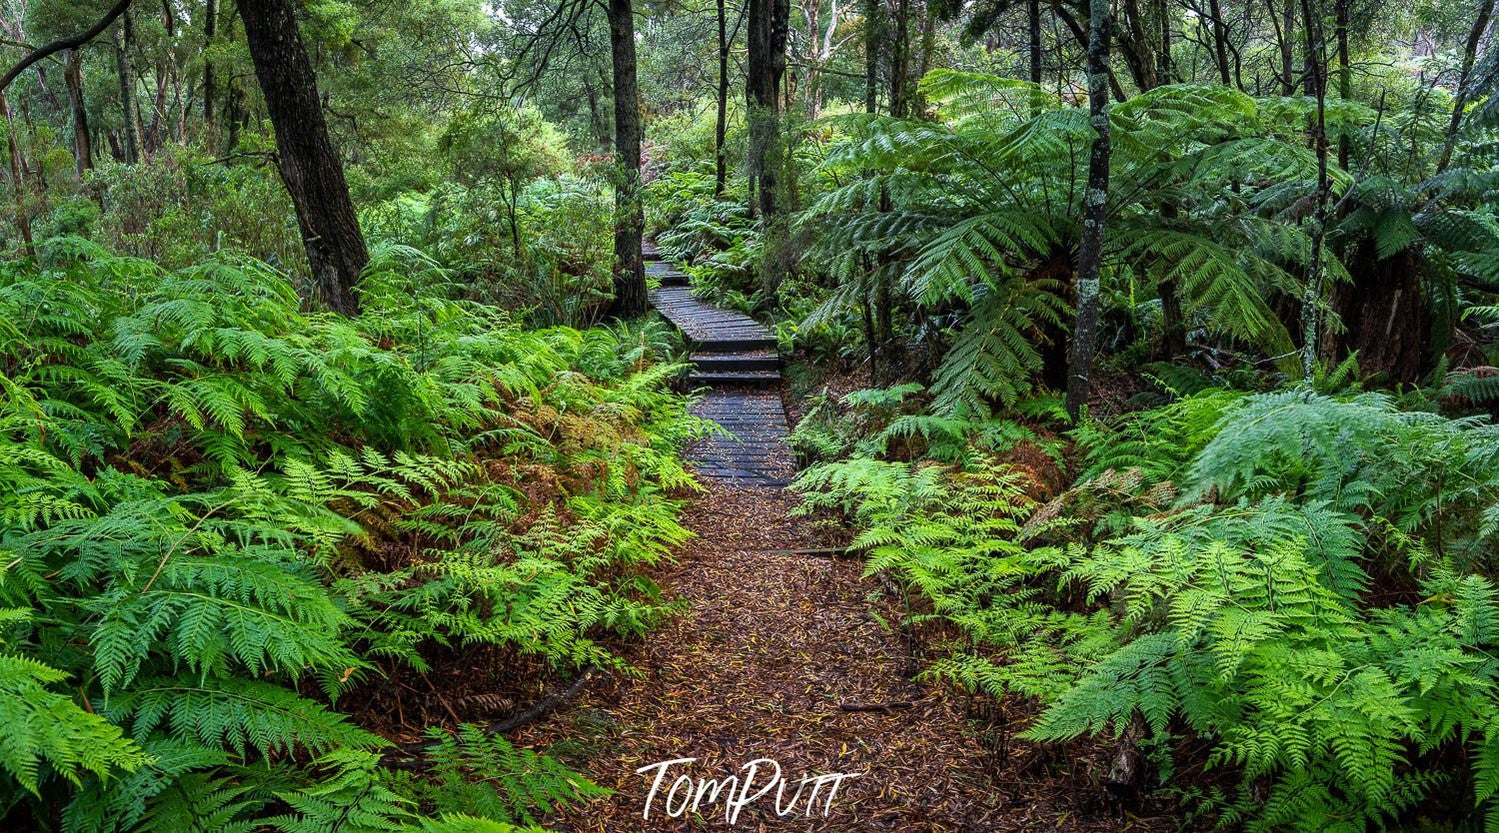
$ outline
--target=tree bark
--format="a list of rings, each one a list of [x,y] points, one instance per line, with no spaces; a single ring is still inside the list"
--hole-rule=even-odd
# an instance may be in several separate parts
[[[607,12],[610,34],[615,124],[615,150],[618,169],[615,187],[614,246],[615,251],[614,298],[610,312],[615,317],[631,317],[644,313],[648,304],[642,260],[643,209],[640,196],[642,129],[639,102],[632,0],[608,0]]]
[[[1078,419],[1090,393],[1093,356],[1096,349],[1102,253],[1110,171],[1111,143],[1109,116],[1108,68],[1110,37],[1112,24],[1109,0],[1090,0],[1090,33],[1087,54],[1090,112],[1090,122],[1096,134],[1089,156],[1089,176],[1084,198],[1084,213],[1077,265],[1076,315],[1070,361],[1066,407],[1073,422]]]
[[[909,105],[907,93],[909,70],[909,0],[895,0],[894,19],[894,31],[891,45],[890,90],[889,110],[891,115],[897,118],[906,118],[909,114]]]
[[[874,114],[878,109],[878,75],[881,35],[881,17],[882,0],[864,0],[865,30],[865,108],[867,113]]]
[[[347,315],[358,314],[358,301],[353,289],[369,257],[340,162],[329,137],[312,67],[302,41],[291,0],[240,0],[239,6],[254,67],[276,135],[279,171],[293,202],[315,284],[321,299],[331,310]]]
[[[1215,57],[1219,70],[1221,83],[1226,86],[1232,85],[1231,69],[1228,54],[1228,31],[1224,21],[1220,0],[1209,0],[1209,12],[1212,16],[1211,27],[1213,38]]]
[[[1330,191],[1328,168],[1329,147],[1326,132],[1325,111],[1327,72],[1326,52],[1319,0],[1301,0],[1306,24],[1307,68],[1307,82],[1316,101],[1316,108],[1312,126],[1312,144],[1318,160],[1318,178],[1310,239],[1311,245],[1301,310],[1302,350],[1301,359],[1304,380],[1310,381],[1314,375],[1318,336],[1318,306],[1321,302],[1323,278],[1322,261]]]
[[[1029,80],[1034,84],[1040,84],[1042,80],[1042,48],[1040,4],[1039,0],[1028,0],[1027,9],[1029,64]]]
[[[1281,23],[1277,26],[1278,32],[1281,63],[1281,92],[1285,97],[1294,94],[1294,32],[1296,17],[1296,0],[1285,0],[1281,10]]]
[[[5,122],[9,164],[12,183],[17,226],[20,232],[27,254],[35,258],[35,251],[32,230],[24,199],[25,190],[23,168],[7,97],[0,92],[0,117]]]
[[[727,168],[725,147],[727,124],[727,107],[729,88],[729,48],[726,15],[726,0],[717,0],[718,74],[715,132],[715,180],[714,197],[722,197],[726,187]]]
[[[1441,152],[1436,167],[1436,173],[1442,173],[1450,164],[1470,91],[1470,77],[1475,61],[1478,46],[1488,28],[1497,0],[1479,0],[1478,14],[1465,45],[1458,78],[1454,103]]]
[[[124,141],[125,161],[130,164],[139,162],[140,143],[139,126],[135,103],[133,76],[130,59],[130,51],[133,39],[133,26],[128,11],[121,17],[121,25],[116,31],[115,43],[119,92],[121,100]]]
[[[64,66],[64,79],[68,94],[72,125],[73,139],[73,148],[77,173],[82,177],[86,171],[93,167],[92,146],[82,86],[82,54],[77,47],[67,51]]]
[[[786,48],[789,26],[789,0],[748,0],[748,45],[746,87],[750,127],[750,166],[752,174],[758,182],[759,213],[767,222],[777,213],[778,181],[775,146],[779,131],[779,89],[786,66]]]
[[[203,118],[205,129],[211,132],[214,126],[214,102],[216,94],[214,68],[211,52],[216,34],[217,14],[217,0],[206,0],[204,11],[204,43],[203,94]]]
[[[1346,102],[1352,98],[1352,81],[1349,40],[1350,8],[1351,0],[1335,0],[1335,29],[1338,63],[1339,97]],[[1339,167],[1346,171],[1349,167],[1350,145],[1346,131],[1342,131],[1339,136],[1337,156]]]

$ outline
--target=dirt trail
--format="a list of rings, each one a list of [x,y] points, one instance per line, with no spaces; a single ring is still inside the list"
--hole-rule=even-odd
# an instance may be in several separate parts
[[[633,680],[619,677],[592,685],[567,712],[526,740],[592,737],[592,755],[573,763],[616,794],[547,824],[553,830],[618,832],[668,830],[962,831],[1078,829],[1064,800],[1039,803],[991,779],[997,762],[966,724],[958,697],[912,681],[900,637],[875,618],[897,616],[879,600],[878,582],[860,579],[861,561],[767,552],[812,546],[804,521],[787,516],[798,499],[784,490],[707,483],[708,494],[690,510],[689,523],[698,536],[664,580],[668,593],[689,603],[690,610],[650,635],[628,659],[642,674]],[[784,795],[787,805],[804,775],[838,772],[862,774],[842,783],[827,817],[822,799],[809,819],[804,798],[795,815],[776,816],[775,791],[743,808],[733,828],[726,823],[724,804],[704,801],[697,816],[667,817],[664,801],[677,774],[701,778],[741,775],[740,766],[762,756],[778,761],[791,784]],[[646,822],[642,818],[654,773],[636,774],[638,768],[677,758],[698,759],[669,769]],[[846,711],[897,703],[884,711]]]

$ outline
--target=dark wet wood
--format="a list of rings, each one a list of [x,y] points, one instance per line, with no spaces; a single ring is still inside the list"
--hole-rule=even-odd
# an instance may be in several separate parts
[[[692,408],[694,414],[717,423],[728,433],[712,435],[690,446],[686,456],[701,476],[734,484],[781,487],[789,483],[795,465],[786,440],[788,428],[781,396],[780,361],[774,335],[768,328],[742,313],[719,309],[694,296],[686,285],[688,277],[669,262],[658,261],[648,264],[647,273],[659,279],[662,285],[649,296],[656,309],[694,343],[696,350],[691,357],[695,369],[687,379],[694,388],[702,389],[701,397]],[[655,253],[654,245],[647,242],[645,251],[648,256]]]

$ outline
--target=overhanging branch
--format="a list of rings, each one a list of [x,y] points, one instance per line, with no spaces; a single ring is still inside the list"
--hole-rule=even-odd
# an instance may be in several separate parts
[[[33,64],[59,51],[76,48],[85,45],[104,31],[122,14],[126,11],[132,0],[120,0],[93,26],[84,32],[52,41],[32,51],[0,77],[0,91],[4,90],[23,72]]]

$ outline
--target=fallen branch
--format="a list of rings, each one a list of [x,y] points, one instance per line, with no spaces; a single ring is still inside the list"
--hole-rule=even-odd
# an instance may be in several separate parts
[[[839,710],[845,712],[873,712],[890,713],[899,709],[914,708],[915,703],[911,701],[896,701],[892,702],[873,704],[843,703],[839,704]]]
[[[579,692],[598,668],[591,664],[585,668],[568,687],[545,698],[528,710],[483,727],[483,731],[489,734],[500,734],[516,730],[550,714]],[[416,769],[427,765],[420,757],[424,752],[439,745],[439,739],[393,745],[382,758],[382,764],[388,767],[403,769]],[[418,760],[403,760],[407,758],[415,758]]]
[[[132,0],[121,0],[91,28],[81,33],[52,41],[34,50],[24,57],[0,78],[0,92],[5,89],[23,72],[33,64],[59,51],[76,48],[85,45],[108,28],[118,17],[126,11]]]
[[[778,548],[758,550],[744,550],[748,554],[760,553],[787,556],[808,556],[838,558],[863,558],[862,553],[853,552],[843,547],[835,547],[831,548],[816,548],[788,549]]]

